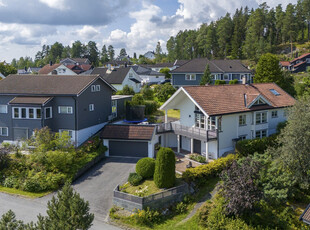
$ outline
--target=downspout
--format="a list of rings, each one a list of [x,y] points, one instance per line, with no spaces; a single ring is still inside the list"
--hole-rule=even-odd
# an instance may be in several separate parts
[[[75,102],[75,112],[74,110],[75,118],[75,137],[76,147],[78,147],[78,112],[77,103],[77,99],[78,98],[74,97],[73,98]]]

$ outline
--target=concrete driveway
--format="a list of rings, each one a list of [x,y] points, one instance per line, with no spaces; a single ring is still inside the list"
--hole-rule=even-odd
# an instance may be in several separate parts
[[[134,172],[136,162],[139,160],[135,158],[123,158],[111,157],[105,159],[97,164],[90,170],[76,181],[72,184],[74,188],[85,200],[89,201],[90,207],[90,211],[95,214],[95,218],[92,229],[97,230],[105,229],[110,230],[115,230],[120,228],[109,225],[106,223],[109,211],[112,205],[113,189],[120,183],[125,182],[130,172]],[[26,222],[36,221],[39,213],[46,216],[46,206],[48,201],[55,194],[51,194],[42,198],[34,199],[29,199],[10,195],[2,193],[0,193],[0,215],[7,212],[10,209],[15,212],[17,219],[20,219]]]

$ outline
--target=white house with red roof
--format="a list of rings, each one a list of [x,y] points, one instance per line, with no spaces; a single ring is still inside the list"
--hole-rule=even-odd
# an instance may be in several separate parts
[[[177,92],[159,108],[166,112],[165,123],[158,127],[157,133],[160,137],[161,146],[176,148],[178,153],[184,151],[205,155],[207,159],[217,159],[226,153],[234,151],[235,144],[238,140],[260,138],[268,136],[275,133],[277,125],[281,122],[286,121],[286,108],[294,105],[295,99],[274,83],[264,83],[260,84],[251,84],[195,86],[188,86],[179,88]],[[168,123],[167,118],[167,111],[171,109],[180,110],[180,120],[174,122]]]

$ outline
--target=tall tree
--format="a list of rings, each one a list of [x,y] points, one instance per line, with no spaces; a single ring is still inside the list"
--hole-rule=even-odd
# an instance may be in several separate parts
[[[172,35],[167,42],[166,45],[166,46],[168,53],[168,58],[169,62],[172,62],[176,60],[177,59],[176,55],[175,46],[176,46],[175,41],[175,39]]]
[[[92,41],[89,41],[87,45],[86,54],[86,56],[90,61],[93,65],[98,66],[99,62],[99,53],[96,42]]]
[[[217,56],[218,54],[218,39],[216,31],[216,27],[214,22],[211,22],[208,28],[208,31],[206,37],[206,53],[207,51],[206,57],[208,57],[210,59]]]
[[[203,85],[210,84],[212,79],[211,78],[211,74],[209,66],[209,64],[207,64],[205,69],[204,72],[204,73],[201,80],[200,85]]]
[[[285,15],[283,21],[283,33],[285,36],[285,42],[288,41],[291,43],[296,40],[297,34],[297,30],[298,26],[296,21],[296,17],[295,6],[291,3],[287,5]]]
[[[55,63],[57,58],[61,58],[61,57],[64,47],[61,43],[57,42],[56,42],[51,46],[48,57],[50,62],[51,60],[54,64]]]
[[[307,22],[308,30],[308,41],[310,41],[310,0],[303,0],[302,5],[302,7],[304,11],[304,15]]]
[[[156,44],[155,55],[155,62],[157,62],[157,63],[161,61],[162,55],[162,50],[160,42],[158,40],[157,46]]]
[[[222,18],[217,21],[217,33],[219,49],[218,57],[222,58],[226,58],[229,55],[231,47],[231,41],[233,30],[233,24],[229,13],[227,13],[225,17]]]
[[[108,48],[108,54],[110,61],[113,60],[114,60],[115,53],[114,48],[112,45],[109,45]]]
[[[122,57],[126,57],[127,55],[126,49],[124,48],[123,47],[120,51],[120,52],[119,56]]]
[[[71,53],[71,57],[74,58],[82,58],[84,56],[85,50],[85,46],[78,40],[76,41],[72,44]]]
[[[109,61],[108,52],[106,48],[106,45],[103,45],[101,52],[101,62],[104,63]]]

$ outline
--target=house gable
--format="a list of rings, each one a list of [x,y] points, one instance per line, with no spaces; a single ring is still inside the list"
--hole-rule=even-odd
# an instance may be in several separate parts
[[[272,106],[272,104],[265,98],[260,94],[253,100],[248,102],[248,104],[246,101],[247,108],[251,108],[252,106],[261,105],[267,105]],[[245,97],[245,101],[247,97],[247,96],[246,94]]]

